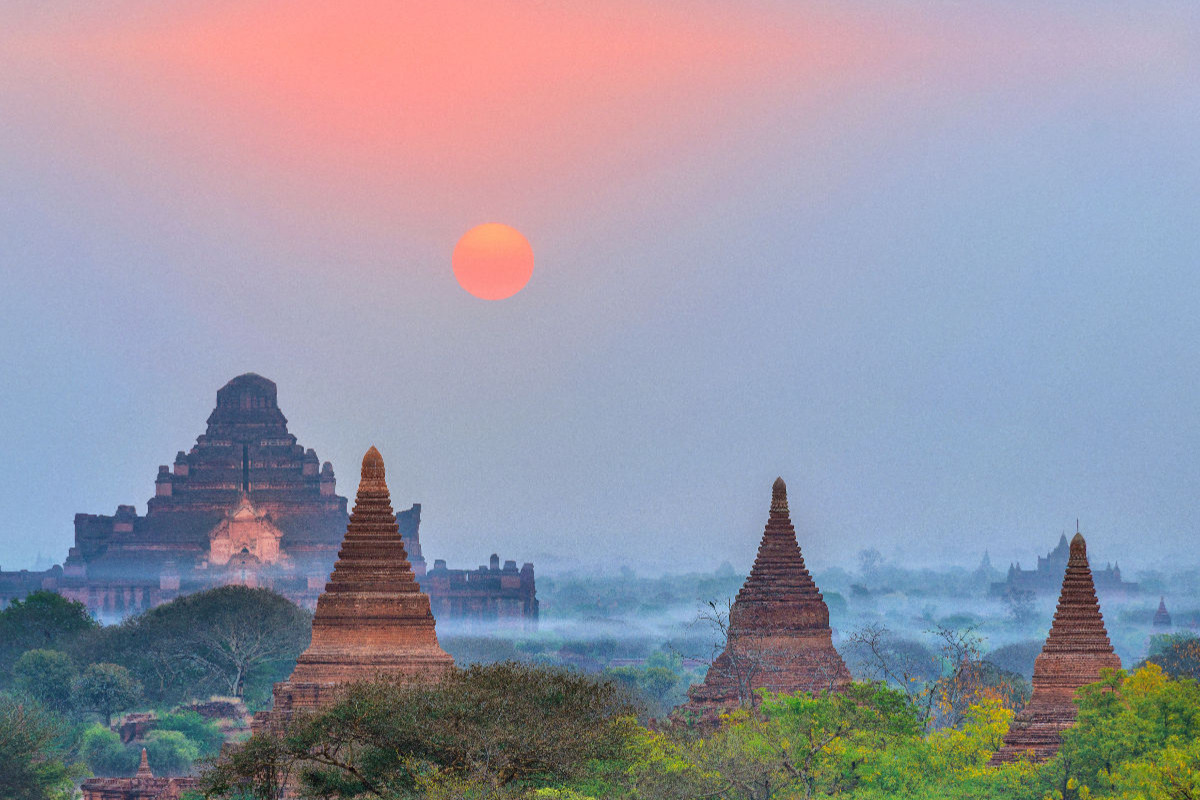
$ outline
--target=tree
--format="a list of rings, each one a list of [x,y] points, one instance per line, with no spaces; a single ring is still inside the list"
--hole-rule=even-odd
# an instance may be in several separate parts
[[[1018,625],[1024,626],[1034,620],[1037,615],[1034,592],[1030,590],[1011,588],[1004,594],[1004,601],[1007,607],[1010,618]]]
[[[1028,696],[1028,686],[1020,676],[997,668],[981,659],[982,640],[972,627],[962,629],[939,626],[929,631],[936,644],[936,651],[898,640],[884,626],[868,625],[854,632],[849,638],[847,649],[858,656],[861,669],[869,680],[881,680],[903,691],[919,717],[928,728],[950,727],[962,724],[971,706],[985,699],[999,699],[1009,709],[1022,707]]]
[[[57,713],[64,713],[71,708],[72,686],[78,672],[72,660],[64,653],[52,650],[36,649],[25,652],[16,662],[13,673],[15,686],[18,691],[34,699],[47,709]]]
[[[38,591],[30,594],[23,600],[14,601],[0,613],[0,676],[8,676],[18,658],[25,652],[32,649],[64,649],[81,634],[98,628],[99,624],[92,618],[81,603],[71,601],[52,591]]]
[[[224,735],[216,723],[205,718],[195,711],[183,711],[158,716],[155,726],[155,731],[178,731],[196,744],[200,758],[211,758],[218,754],[225,739]]]
[[[921,741],[922,727],[904,693],[877,683],[854,683],[838,694],[774,694],[760,691],[761,702],[755,709],[740,709],[729,715],[721,728],[702,739],[670,735],[674,732],[686,733],[685,729],[643,736],[630,748],[636,761],[613,780],[633,797],[660,800],[693,800],[697,798],[723,798],[727,800],[762,800],[842,796],[854,791],[872,774],[884,753]],[[596,796],[615,796],[618,792],[607,787]]]
[[[505,662],[452,671],[435,685],[385,681],[349,685],[340,701],[308,718],[298,718],[282,737],[282,748],[270,744],[271,733],[251,737],[250,754],[222,758],[206,778],[208,792],[219,797],[247,793],[266,798],[282,774],[294,774],[305,791],[315,796],[348,798],[363,795],[400,798],[420,796],[422,785],[466,782],[491,792],[517,786],[541,785],[583,774],[589,761],[619,757],[636,724],[631,719],[638,710],[626,693],[611,683],[571,672],[528,664]]]
[[[1191,680],[1171,680],[1158,665],[1151,663],[1130,674],[1122,670],[1104,670],[1100,681],[1082,688],[1077,694],[1079,713],[1076,724],[1064,733],[1062,748],[1047,767],[1047,778],[1066,796],[1068,782],[1092,791],[1111,791],[1119,785],[1132,785],[1142,781],[1161,781],[1157,791],[1162,797],[1195,798],[1184,783],[1174,795],[1169,784],[1180,777],[1175,772],[1194,762],[1200,753],[1188,748],[1200,739],[1200,685]]]
[[[268,699],[272,682],[284,679],[311,636],[311,615],[282,596],[268,590],[234,586],[226,586],[176,599],[126,623],[117,637],[141,642],[140,655],[131,664],[150,688],[150,696],[157,701],[174,701],[217,693],[259,702]]]
[[[122,743],[119,735],[108,728],[94,723],[83,731],[80,747],[80,756],[94,775],[105,777],[120,777],[133,775],[138,765],[138,752]]]
[[[142,697],[142,686],[129,672],[125,667],[115,664],[101,663],[89,665],[73,684],[73,701],[79,710],[97,713],[104,717],[106,726],[111,726],[112,714],[131,708]]]
[[[74,741],[71,727],[60,718],[31,703],[0,695],[0,784],[5,800],[69,800],[74,793],[74,781],[86,774],[73,760]]]
[[[1181,633],[1154,636],[1151,640],[1148,657],[1142,664],[1153,663],[1158,665],[1172,678],[1185,678],[1200,679],[1200,639],[1193,634]]]
[[[144,744],[147,751],[149,765],[155,774],[161,776],[183,775],[188,773],[200,756],[198,745],[181,732],[174,730],[153,730],[146,736]]]
[[[859,551],[857,555],[859,563],[859,574],[866,578],[871,579],[877,576],[883,565],[884,561],[882,554],[876,548],[868,548]]]

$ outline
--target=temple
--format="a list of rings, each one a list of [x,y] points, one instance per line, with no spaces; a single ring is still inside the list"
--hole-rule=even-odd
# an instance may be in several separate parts
[[[294,711],[317,709],[335,699],[338,686],[383,675],[417,681],[435,680],[453,667],[453,659],[439,646],[429,599],[418,586],[391,507],[383,459],[373,446],[363,458],[361,483],[335,566],[316,605],[310,645],[300,656],[289,680],[275,685],[273,710],[255,719],[259,727],[287,719]]]
[[[1160,602],[1152,620],[1152,627],[1159,628],[1170,629],[1172,626],[1172,619],[1165,605],[1165,597],[1160,597]]]
[[[1061,733],[1073,724],[1078,714],[1073,695],[1081,687],[1099,680],[1102,669],[1121,669],[1121,663],[1109,640],[1100,610],[1086,552],[1086,544],[1081,534],[1076,533],[1071,542],[1059,600],[1051,628],[1041,652],[1035,662],[1031,700],[1015,717],[1001,747],[988,763],[995,765],[1028,756],[1032,761],[1044,761],[1056,753],[1061,743]]]
[[[525,563],[519,570],[514,560],[505,561],[501,568],[498,554],[492,554],[488,566],[481,565],[476,570],[450,570],[443,559],[435,559],[433,568],[420,580],[422,587],[430,596],[435,616],[440,620],[456,621],[466,629],[485,627],[535,628],[539,617],[539,602],[537,598],[533,564]]]
[[[138,613],[181,595],[221,585],[238,584],[271,589],[308,608],[313,608],[331,569],[348,519],[346,498],[337,494],[333,466],[297,443],[278,404],[276,383],[253,373],[237,376],[220,389],[205,431],[188,452],[179,451],[171,466],[160,465],[145,515],[139,515],[132,505],[119,505],[114,515],[76,514],[74,543],[63,565],[42,571],[0,572],[0,607],[33,591],[47,589],[84,603],[95,616],[112,619]],[[421,504],[395,514],[415,575],[435,596],[435,614],[482,624],[518,620],[524,625],[536,624],[537,608],[532,564],[524,564],[514,585],[512,568],[485,577],[473,570],[445,570],[428,580],[420,540]]]
[[[1015,592],[1031,592],[1038,595],[1050,594],[1058,588],[1059,580],[1068,563],[1070,550],[1066,536],[1062,534],[1056,547],[1044,557],[1038,557],[1036,570],[1024,570],[1017,564],[1011,564],[1004,581],[995,582],[990,585],[990,595],[1003,598]],[[1111,564],[1093,573],[1095,588],[1104,594],[1136,594],[1139,588],[1137,583],[1123,581],[1119,565]]]
[[[833,646],[827,606],[806,567],[790,518],[784,481],[780,477],[774,482],[769,516],[753,568],[730,609],[725,649],[711,665],[702,684],[689,688],[688,701],[673,712],[673,718],[711,721],[723,712],[751,702],[755,691],[762,688],[772,692],[807,692],[840,691],[852,681],[848,670]]]
[[[185,792],[192,792],[199,789],[199,779],[183,777],[173,778],[155,776],[150,768],[146,750],[142,748],[140,764],[134,777],[124,778],[99,778],[95,777],[84,780],[80,789],[83,800],[179,800]]]

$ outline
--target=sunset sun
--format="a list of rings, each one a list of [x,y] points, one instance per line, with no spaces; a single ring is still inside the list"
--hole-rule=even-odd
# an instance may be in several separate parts
[[[533,251],[527,239],[516,229],[500,223],[486,223],[472,228],[463,235],[454,248],[452,262],[454,274],[461,286],[474,296],[487,300],[501,300],[515,295],[529,282],[533,272]]]

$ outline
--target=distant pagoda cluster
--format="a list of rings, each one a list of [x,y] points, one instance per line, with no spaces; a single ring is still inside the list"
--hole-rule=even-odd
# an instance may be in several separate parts
[[[1074,723],[1078,712],[1073,698],[1078,689],[1100,679],[1103,668],[1120,669],[1122,665],[1111,644],[1103,621],[1087,556],[1085,538],[1077,532],[1072,539],[1058,604],[1051,628],[1041,652],[1035,661],[1032,698],[1013,721],[1001,747],[993,756],[990,763],[995,765],[1027,757],[1035,761],[1046,760],[1056,753],[1061,743],[1061,734]]]
[[[141,612],[179,596],[217,586],[232,584],[269,588],[306,607],[313,607],[333,564],[347,521],[347,499],[337,494],[333,466],[299,444],[278,404],[276,383],[251,372],[234,378],[220,389],[206,428],[188,452],[178,451],[172,466],[160,465],[145,516],[122,504],[113,515],[76,514],[75,542],[62,566],[43,571],[0,572],[0,607],[35,590],[49,589],[85,604],[92,613],[110,620]],[[427,575],[420,540],[421,505],[417,503],[395,515],[417,580],[427,584],[437,616],[478,626],[536,625],[538,605],[533,565],[507,561],[502,568],[495,554],[490,565],[471,570],[449,569],[441,559]]]
[[[778,477],[773,486],[769,515],[753,567],[729,611],[726,645],[708,670],[703,683],[688,690],[688,701],[673,712],[675,719],[708,722],[751,699],[759,688],[774,692],[814,692],[839,691],[851,682],[851,675],[833,645],[828,608],[805,564],[790,517],[784,480]]]
[[[997,597],[1004,597],[1023,592],[1039,595],[1049,595],[1058,589],[1060,579],[1070,558],[1070,548],[1064,532],[1055,548],[1045,556],[1038,556],[1036,569],[1024,570],[1019,564],[1011,564],[1005,576],[1005,580],[992,583],[989,588],[990,595]],[[1093,572],[1093,580],[1097,589],[1109,595],[1136,595],[1139,591],[1139,584],[1123,580],[1119,564],[1110,564]]]

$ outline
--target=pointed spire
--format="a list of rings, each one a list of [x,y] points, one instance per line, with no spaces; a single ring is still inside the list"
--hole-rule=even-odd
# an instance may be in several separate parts
[[[136,773],[136,778],[154,778],[154,775],[148,763],[148,756],[146,748],[144,746],[141,752],[140,763]]]
[[[453,665],[453,659],[439,647],[429,600],[415,580],[390,501],[383,459],[374,446],[363,457],[361,479],[351,517],[334,568],[314,614],[311,645],[300,657],[288,684],[329,685],[372,678],[379,673],[438,676]]]
[[[789,515],[786,484],[781,477],[777,477],[774,482],[772,488],[772,500],[770,508],[771,515],[781,514],[784,515]]]
[[[827,607],[804,562],[790,517],[783,478],[774,481],[768,518],[753,567],[730,610],[725,649],[708,670],[702,685],[689,688],[688,701],[681,709],[709,720],[721,709],[727,709],[747,700],[747,687],[738,681],[750,680],[754,689],[764,688],[774,692],[817,691],[839,691],[851,682],[850,673],[834,648]],[[752,671],[737,677],[735,664],[754,664]]]
[[[1160,596],[1160,603],[1152,621],[1153,627],[1171,627],[1172,623],[1171,617],[1165,605],[1165,597]]]
[[[1108,637],[1096,595],[1084,538],[1077,532],[1071,541],[1070,555],[1064,576],[1059,600],[1050,631],[1035,664],[1031,702],[1015,718],[1001,748],[993,757],[992,764],[1014,760],[1031,751],[1036,761],[1045,760],[1057,752],[1061,742],[1060,733],[1074,723],[1078,711],[1072,699],[1076,690],[1099,679],[1101,670],[1105,668],[1119,669],[1122,665]]]
[[[365,491],[374,493],[381,492],[388,493],[385,477],[385,468],[383,460],[379,452],[375,447],[371,446],[363,458],[359,490],[360,494]]]
[[[784,480],[780,477],[774,481],[768,518],[753,567],[738,597],[738,601],[755,602],[769,598],[774,602],[798,602],[814,599],[824,605],[821,596],[806,567],[790,517]],[[824,624],[828,624],[827,608],[824,617]]]

